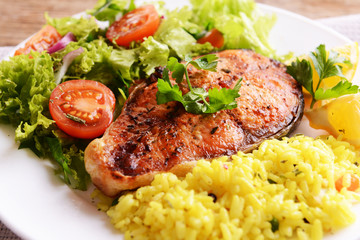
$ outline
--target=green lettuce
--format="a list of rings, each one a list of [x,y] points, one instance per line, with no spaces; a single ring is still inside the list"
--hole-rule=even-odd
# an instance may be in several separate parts
[[[229,49],[242,48],[251,49],[259,53],[269,57],[277,58],[275,50],[269,45],[269,34],[277,19],[275,14],[270,15],[262,14],[256,7],[256,3],[252,0],[211,0],[207,1],[197,0],[190,0],[193,7],[193,21],[207,28],[207,29],[216,28],[223,33],[225,41],[224,49]]]
[[[276,21],[276,16],[262,14],[256,7],[254,0],[211,0],[207,1],[199,0],[191,0],[192,8],[186,7],[168,12],[165,17],[155,35],[155,39],[168,45],[171,50],[170,56],[174,56],[182,59],[186,56],[195,56],[209,53],[215,49],[209,43],[203,44],[198,44],[197,39],[201,37],[206,31],[216,28],[223,33],[225,42],[222,49],[234,49],[243,48],[250,49],[269,57],[277,58],[275,50],[269,45],[269,33]]]
[[[25,121],[30,125],[36,124],[39,118],[39,113],[44,112],[47,117],[49,117],[48,106],[48,100],[52,91],[56,85],[54,81],[53,63],[49,54],[41,54],[36,52],[32,52],[32,58],[26,55],[20,55],[12,58],[8,61],[2,61],[0,64],[0,120],[9,122],[17,126]]]
[[[253,12],[256,8],[255,0],[210,0],[206,1],[200,0],[189,0],[192,5],[192,9],[194,13],[194,21],[201,25],[205,26],[210,25],[214,26],[215,23],[218,16],[228,16],[232,15],[237,16],[240,12],[245,13],[249,17],[253,16]]]
[[[63,80],[78,79],[87,79],[101,82],[114,91],[118,88],[123,88],[127,86],[126,81],[132,82],[132,78],[137,78],[139,77],[132,73],[130,67],[135,61],[135,57],[130,52],[120,52],[120,50],[116,50],[111,46],[107,45],[104,39],[97,39],[90,42],[86,42],[82,41],[78,42],[72,42],[66,46],[64,50],[54,53],[53,56],[55,63],[55,72],[59,71],[61,64],[61,62],[65,55],[81,47],[84,51],[77,57],[76,57],[67,70]]]
[[[20,144],[18,148],[30,148],[37,156],[54,159],[58,163],[56,172],[60,178],[70,185],[75,188],[84,190],[89,182],[89,177],[84,167],[83,160],[83,150],[86,145],[82,145],[80,140],[73,140],[64,134],[56,134],[59,130],[51,118],[48,105],[50,96],[52,91],[56,86],[54,76],[52,57],[46,53],[31,52],[31,58],[27,55],[21,55],[12,57],[7,61],[0,62],[0,121],[4,123],[9,123],[16,127],[15,134],[15,140]],[[56,152],[53,148],[54,141],[66,143],[57,147]],[[58,158],[60,149],[63,154],[64,161],[60,163]],[[52,142],[48,142],[48,138],[56,139]],[[76,142],[77,147],[69,144],[73,144]]]
[[[99,81],[105,84],[115,92],[119,92],[115,89],[120,88],[126,91],[134,79],[138,79],[142,77],[147,77],[154,72],[155,68],[159,66],[165,66],[169,55],[169,51],[168,46],[156,40],[152,37],[148,37],[142,44],[135,48],[131,49],[117,49],[107,44],[103,38],[88,42],[72,42],[62,51],[52,54],[55,61],[55,71],[57,71],[61,65],[61,61],[64,56],[70,52],[82,47],[84,51],[73,62],[67,70],[64,80],[71,79],[86,79]]]
[[[99,0],[96,4],[93,9],[87,11],[87,13],[93,16],[97,19],[101,21],[109,21],[110,24],[115,21],[117,15],[120,14],[124,14],[128,11],[130,11],[135,8],[134,0],[129,1],[127,0]]]
[[[90,17],[88,18],[83,16],[78,18],[76,17],[51,18],[47,13],[45,13],[46,23],[52,26],[63,36],[69,32],[71,32],[76,36],[77,40],[79,40],[86,39],[90,37],[93,38],[94,33],[96,33],[99,31],[99,27],[94,17]]]
[[[171,51],[170,56],[177,57],[183,59],[187,56],[196,56],[208,53],[214,50],[210,43],[202,44],[198,44],[196,38],[193,36],[200,33],[203,29],[200,25],[193,23],[191,20],[193,16],[193,12],[187,7],[180,8],[167,13],[165,20],[161,24],[154,37],[157,40],[168,45]]]
[[[138,52],[139,59],[144,69],[143,69],[147,76],[154,72],[154,69],[159,66],[166,66],[168,60],[169,54],[169,50],[168,46],[157,41],[152,37],[149,37],[142,43],[137,52]]]
[[[58,138],[47,137],[46,140],[48,144],[53,157],[60,167],[60,168],[57,172],[64,182],[71,186],[73,188],[81,190],[86,190],[87,186],[90,181],[90,177],[85,168],[84,161],[84,151],[80,149],[74,144],[73,144],[68,147],[64,148]]]

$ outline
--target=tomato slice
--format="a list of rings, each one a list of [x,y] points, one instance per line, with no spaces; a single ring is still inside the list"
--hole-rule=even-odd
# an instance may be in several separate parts
[[[205,34],[206,35],[197,40],[197,42],[203,44],[207,42],[209,42],[213,47],[217,48],[221,48],[224,44],[224,38],[221,32],[214,28]]]
[[[61,35],[59,34],[55,28],[50,25],[46,25],[38,32],[28,40],[23,48],[17,49],[14,55],[29,54],[31,50],[41,52],[45,50],[46,50],[57,42],[61,39]]]
[[[159,26],[160,22],[160,18],[154,6],[152,5],[145,5],[131,11],[126,14],[121,18],[113,23],[107,30],[106,37],[112,42],[114,41],[120,46],[128,47],[132,41],[142,41],[146,37],[154,35]]]
[[[58,85],[53,91],[50,97],[49,107],[51,115],[59,128],[69,135],[77,138],[90,139],[97,137],[103,134],[108,126],[112,123],[113,117],[113,113],[115,106],[115,97],[112,91],[102,83],[91,80],[70,80]]]

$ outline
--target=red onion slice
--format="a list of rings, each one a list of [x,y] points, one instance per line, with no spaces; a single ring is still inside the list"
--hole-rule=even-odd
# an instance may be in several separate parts
[[[76,41],[76,38],[72,32],[69,32],[61,39],[55,44],[48,49],[47,51],[50,55],[51,54],[60,50],[64,49],[70,42],[75,41]]]
[[[84,50],[81,46],[80,48],[76,49],[77,50],[72,51],[65,55],[63,59],[63,63],[58,72],[56,72],[55,77],[55,81],[57,85],[60,84],[62,79],[66,73],[69,67],[76,57],[80,55]]]

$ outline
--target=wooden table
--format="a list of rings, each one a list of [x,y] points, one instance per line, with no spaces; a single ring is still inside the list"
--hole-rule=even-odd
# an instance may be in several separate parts
[[[33,33],[40,29],[45,22],[43,15],[46,11],[53,17],[61,17],[71,15],[93,7],[97,0],[48,0],[44,1],[34,0],[0,0],[0,46],[12,46],[17,44]],[[360,13],[360,0],[257,0],[257,2],[271,5],[289,10],[303,15],[313,19],[351,14]]]

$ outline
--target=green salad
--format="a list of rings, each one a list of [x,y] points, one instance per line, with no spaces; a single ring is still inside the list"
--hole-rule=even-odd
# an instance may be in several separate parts
[[[53,119],[49,109],[49,100],[53,91],[60,83],[77,79],[86,79],[100,82],[112,90],[116,100],[114,118],[121,112],[121,108],[129,93],[129,88],[139,80],[147,78],[160,66],[167,66],[169,59],[173,61],[188,60],[192,57],[207,54],[219,50],[241,48],[251,49],[268,57],[279,59],[275,51],[268,43],[269,32],[276,21],[276,16],[261,13],[253,0],[190,0],[190,5],[174,10],[167,10],[162,2],[153,3],[160,20],[155,32],[142,40],[123,43],[117,41],[117,34],[109,35],[109,29],[124,15],[139,8],[133,1],[121,0],[100,0],[93,9],[87,10],[85,15],[78,17],[52,18],[45,13],[47,24],[54,27],[62,38],[71,32],[73,39],[69,41],[59,50],[49,53],[49,51],[32,51],[28,54],[19,54],[0,63],[0,120],[15,127],[15,139],[19,144],[19,148],[29,148],[40,158],[48,158],[57,163],[55,173],[74,189],[86,190],[90,179],[84,167],[84,150],[91,139],[83,139],[70,136],[60,129]],[[198,41],[214,29],[221,33],[223,40],[221,46],[207,42]],[[175,97],[162,96],[164,102],[172,100]],[[69,115],[74,121],[79,120],[76,116]]]

